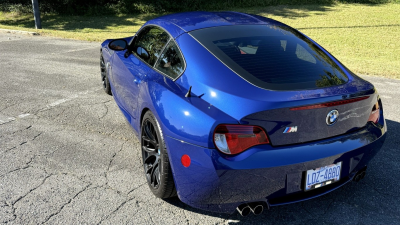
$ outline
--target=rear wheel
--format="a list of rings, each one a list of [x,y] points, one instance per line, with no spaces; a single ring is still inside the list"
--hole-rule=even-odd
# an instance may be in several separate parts
[[[102,81],[103,89],[107,94],[112,95],[112,94],[109,81],[108,78],[106,65],[102,53],[100,59],[101,77]]]
[[[144,116],[142,121],[141,132],[141,141],[142,155],[144,170],[145,175],[149,186],[151,190],[156,197],[163,198],[167,198],[171,197],[176,196],[176,191],[168,156],[161,129],[156,119],[152,113],[149,110]]]

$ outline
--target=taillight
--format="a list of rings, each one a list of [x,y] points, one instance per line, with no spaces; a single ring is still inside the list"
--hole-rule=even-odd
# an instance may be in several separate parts
[[[214,142],[218,150],[226,154],[237,154],[244,151],[249,148],[256,145],[264,144],[268,144],[269,142],[268,138],[265,132],[262,128],[258,126],[242,125],[218,125],[214,132]]]
[[[377,101],[374,105],[370,114],[368,121],[370,121],[376,124],[377,123],[378,123],[380,116],[380,112],[379,101]]]

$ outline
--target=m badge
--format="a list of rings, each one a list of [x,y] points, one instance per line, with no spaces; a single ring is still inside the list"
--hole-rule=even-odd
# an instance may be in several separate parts
[[[292,126],[294,127],[286,127],[286,128],[283,133],[288,133],[297,132],[297,126]]]

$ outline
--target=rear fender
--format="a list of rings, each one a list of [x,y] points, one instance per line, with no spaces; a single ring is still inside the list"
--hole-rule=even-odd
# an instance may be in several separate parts
[[[158,120],[165,136],[196,145],[208,148],[215,148],[211,137],[216,126],[221,123],[236,124],[239,122],[197,96],[186,98],[184,92],[174,82],[164,77],[156,81],[150,81],[141,89],[138,103],[140,108],[140,113],[147,108],[151,110]],[[137,127],[140,128],[141,121],[138,121]]]

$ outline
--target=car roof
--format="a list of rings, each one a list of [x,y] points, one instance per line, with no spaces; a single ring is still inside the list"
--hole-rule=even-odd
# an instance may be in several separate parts
[[[188,12],[172,14],[156,18],[147,22],[145,25],[151,24],[160,26],[167,30],[174,38],[184,33],[199,29],[219,26],[238,25],[246,25],[255,24],[264,25],[268,24],[285,25],[277,21],[267,18],[261,16],[248,14],[237,12],[216,12],[196,11],[193,12]]]

